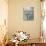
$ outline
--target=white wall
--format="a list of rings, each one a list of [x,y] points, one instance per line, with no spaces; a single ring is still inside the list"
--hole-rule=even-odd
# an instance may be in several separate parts
[[[14,33],[16,33],[16,31],[21,30],[26,31],[26,32],[31,34],[31,38],[39,38],[40,36],[40,28],[41,16],[40,4],[40,0],[9,0],[9,11],[8,22],[9,20],[8,26],[9,32],[8,30],[9,36],[13,34]],[[27,7],[25,6],[33,6],[34,8],[34,20],[32,21],[24,21],[23,18],[23,7]]]

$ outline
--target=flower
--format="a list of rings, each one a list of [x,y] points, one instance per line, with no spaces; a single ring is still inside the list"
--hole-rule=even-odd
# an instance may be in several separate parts
[[[19,41],[26,41],[30,38],[30,34],[27,33],[22,31],[18,31],[17,34],[15,34],[13,35],[14,39],[14,41],[18,40]]]
[[[29,39],[30,35],[25,32],[22,31],[18,33],[17,36],[20,41],[22,41],[26,39],[26,40]]]

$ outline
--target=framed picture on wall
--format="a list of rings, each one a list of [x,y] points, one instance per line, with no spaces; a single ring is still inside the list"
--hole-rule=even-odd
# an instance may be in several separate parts
[[[29,21],[34,20],[34,7],[25,7],[27,8],[23,8],[23,18],[25,21]]]

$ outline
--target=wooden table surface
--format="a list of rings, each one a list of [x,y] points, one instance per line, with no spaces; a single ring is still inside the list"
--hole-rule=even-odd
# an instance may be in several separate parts
[[[46,46],[46,42],[43,41],[45,40],[38,39],[34,38],[36,39],[27,40],[27,42],[22,41],[18,43],[18,46],[34,46],[32,45],[37,46]]]
[[[42,41],[44,40],[38,39],[34,38],[36,39],[32,39],[25,41],[27,42],[21,41],[18,43],[18,46],[33,46],[31,45],[40,46],[44,46],[42,45],[46,46],[46,42]],[[15,46],[16,43],[11,43],[13,42],[9,43],[8,42],[8,46]]]

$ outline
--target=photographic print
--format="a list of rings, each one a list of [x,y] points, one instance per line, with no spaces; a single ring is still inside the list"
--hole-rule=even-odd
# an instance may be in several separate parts
[[[34,20],[34,7],[25,7],[27,8],[23,8],[23,18],[25,21]]]

